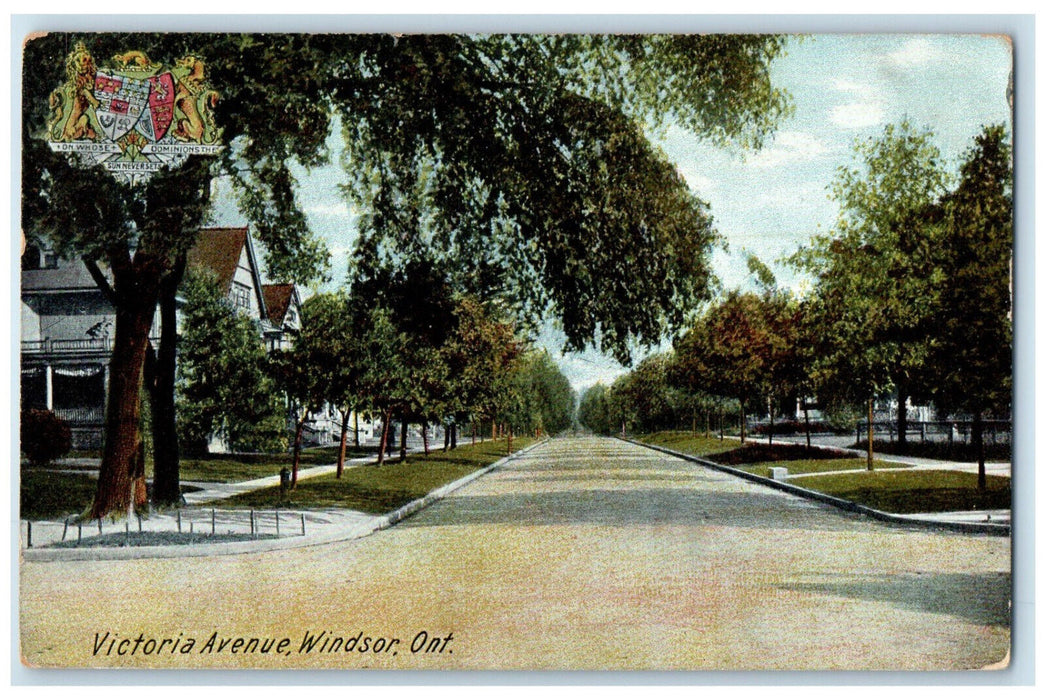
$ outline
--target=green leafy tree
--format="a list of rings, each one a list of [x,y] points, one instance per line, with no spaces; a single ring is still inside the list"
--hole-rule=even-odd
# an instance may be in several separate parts
[[[538,435],[559,433],[570,427],[573,419],[575,396],[569,382],[546,350],[532,350],[524,355],[517,378],[519,396],[522,397],[520,414],[515,426],[518,431]]]
[[[769,83],[769,63],[782,52],[784,39],[770,35],[591,36],[317,35],[53,34],[26,43],[23,88],[23,224],[53,242],[59,251],[112,272],[111,295],[117,314],[103,459],[92,516],[127,510],[134,456],[139,448],[140,389],[153,313],[162,298],[173,308],[175,282],[208,205],[213,177],[229,176],[268,254],[271,275],[306,283],[320,272],[326,257],[296,203],[292,164],[317,165],[328,157],[326,142],[333,117],[342,123],[355,179],[351,194],[366,212],[362,247],[393,259],[410,258],[431,245],[457,262],[455,284],[476,292],[500,294],[532,312],[551,306],[563,321],[570,345],[579,348],[600,338],[605,349],[625,358],[631,338],[654,342],[706,293],[708,252],[714,238],[708,215],[670,164],[650,146],[637,123],[671,121],[710,139],[758,146],[789,108],[787,97]],[[189,56],[199,59],[220,97],[213,109],[227,147],[218,164],[196,155],[180,168],[155,175],[145,188],[124,187],[100,171],[85,174],[46,146],[49,93],[63,81],[64,60],[79,40],[99,62],[133,49],[164,65]],[[404,199],[417,199],[425,221],[402,221]]]
[[[631,371],[615,382],[613,392],[615,398],[623,407],[627,407],[628,422],[632,430],[640,432],[651,432],[678,428],[683,422],[685,417],[692,417],[692,413],[685,414],[687,407],[685,394],[674,386],[671,379],[672,356],[666,352],[645,358]]]
[[[742,443],[746,438],[747,411],[756,400],[766,396],[767,388],[774,382],[772,373],[775,354],[780,343],[772,315],[767,313],[767,304],[763,297],[753,293],[742,293],[736,290],[728,293],[722,301],[708,309],[675,344],[677,374],[691,391],[704,391],[711,394],[738,400]]]
[[[942,272],[934,263],[928,213],[945,189],[948,181],[930,131],[918,131],[908,122],[887,126],[881,136],[855,145],[856,166],[840,168],[832,191],[840,207],[840,219],[831,235],[818,238],[795,258],[802,268],[817,276],[810,309],[822,331],[813,373],[820,396],[830,402],[867,402],[870,427],[874,397],[894,389],[898,402],[898,434],[904,436],[907,430],[906,404],[924,374],[936,289],[942,280]],[[868,468],[872,467],[872,433],[869,429]]]
[[[353,308],[356,302],[344,292],[316,294],[305,301],[302,308],[302,331],[295,340],[295,347],[301,351],[299,355],[310,363],[309,369],[316,378],[318,387],[323,390],[327,402],[337,407],[341,417],[339,447],[336,478],[340,478],[343,474],[350,417],[357,414],[363,405],[362,378],[368,359],[365,355],[363,334],[367,326],[357,323]]]
[[[455,333],[448,339],[445,354],[450,380],[449,394],[454,397],[454,409],[468,416],[473,428],[473,436],[478,423],[484,420],[496,421],[504,411],[506,405],[513,398],[514,380],[524,347],[517,337],[513,324],[499,318],[496,311],[475,298],[466,296],[458,299],[456,312],[458,323]]]
[[[403,363],[402,349],[407,341],[397,329],[390,310],[380,305],[366,310],[363,316],[362,343],[367,360],[360,378],[360,391],[365,405],[381,418],[382,430],[379,448],[378,465],[384,464],[393,412],[398,408],[409,390],[409,370]]]
[[[285,442],[280,396],[267,372],[267,358],[257,327],[251,320],[236,312],[212,278],[204,275],[190,275],[183,286],[182,335],[179,357],[178,412],[182,441],[192,453],[206,454],[209,441],[214,436],[223,438],[232,449],[265,451],[284,448]]]
[[[578,420],[581,425],[595,433],[608,435],[614,432],[613,422],[611,418],[607,387],[600,382],[584,390],[579,401],[578,412]]]
[[[307,38],[249,46],[244,38],[226,35],[198,36],[179,34],[48,34],[27,41],[24,51],[22,142],[22,219],[24,228],[45,239],[64,257],[83,260],[116,311],[115,332],[107,404],[104,448],[96,496],[88,514],[93,518],[129,510],[141,442],[140,431],[140,391],[147,357],[156,354],[153,370],[166,373],[152,402],[164,420],[152,420],[157,448],[157,486],[161,500],[177,499],[177,449],[158,449],[174,436],[174,296],[184,272],[184,261],[209,206],[212,178],[220,172],[212,158],[192,155],[183,167],[154,174],[146,186],[132,187],[117,182],[99,166],[92,173],[72,166],[64,154],[54,153],[46,143],[50,113],[50,94],[83,67],[101,68],[133,49],[157,63],[168,66],[191,55],[199,59],[213,85],[220,86],[217,118],[228,144],[239,137],[243,148],[226,148],[224,172],[232,175],[245,199],[258,204],[249,210],[270,255],[270,269],[275,275],[303,279],[313,277],[325,256],[293,203],[293,187],[285,166],[294,158],[309,165],[320,160],[329,116],[318,100],[310,107],[302,92],[308,88],[299,71],[285,71],[285,62]],[[149,345],[149,333],[160,298],[165,299],[163,338],[158,352]],[[80,44],[91,62],[66,61]],[[264,160],[266,167],[250,168]]]
[[[1013,243],[1012,164],[1010,147],[1002,126],[985,127],[962,164],[959,186],[943,199],[944,216],[937,243],[943,282],[935,315],[937,321],[928,366],[933,369],[935,403],[943,412],[963,412],[974,417],[974,443],[978,452],[979,488],[986,488],[983,425],[984,415],[1009,415],[1012,389],[1012,305],[1011,270]]]

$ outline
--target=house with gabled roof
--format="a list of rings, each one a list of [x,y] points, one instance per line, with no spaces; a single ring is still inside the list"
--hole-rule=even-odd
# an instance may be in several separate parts
[[[221,289],[225,291],[234,308],[240,313],[261,323],[268,318],[262,287],[260,270],[255,253],[252,239],[246,227],[238,228],[218,228],[204,229],[199,232],[196,243],[187,255],[187,268],[192,271],[204,271],[214,276]]]
[[[76,449],[99,448],[104,424],[104,405],[108,387],[108,373],[115,322],[114,310],[80,260],[64,260],[31,244],[22,257],[21,408],[46,408],[70,423]],[[259,333],[269,350],[288,347],[294,332],[300,329],[301,298],[294,284],[263,285],[261,273],[248,227],[202,229],[195,245],[187,255],[187,269],[212,274],[237,311],[256,321]],[[316,443],[329,441],[330,429],[320,417],[311,432]],[[149,337],[156,345],[160,334],[158,313]]]
[[[301,311],[302,301],[295,284],[268,284],[262,286],[262,294],[267,312],[267,323],[263,332],[269,352],[293,346],[293,337],[301,328]]]

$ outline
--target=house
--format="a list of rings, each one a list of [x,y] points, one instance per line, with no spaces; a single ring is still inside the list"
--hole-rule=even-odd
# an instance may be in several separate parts
[[[75,449],[95,449],[100,447],[104,426],[104,409],[116,314],[81,260],[65,260],[32,244],[23,254],[21,280],[21,408],[45,408],[70,423]],[[187,268],[212,274],[237,311],[256,321],[260,336],[270,350],[288,347],[296,330],[300,329],[301,298],[294,284],[264,285],[248,228],[209,228],[199,231],[197,243],[187,256]],[[311,432],[312,442],[328,443],[331,439],[330,419],[321,418]],[[154,346],[159,340],[159,313],[149,334]]]
[[[71,424],[74,448],[100,447],[115,319],[112,308],[81,261],[67,261],[30,244],[22,257],[21,288],[21,407],[48,409]]]
[[[296,286],[292,284],[269,284],[262,286],[262,294],[267,312],[267,324],[263,331],[268,351],[292,348],[294,335],[301,329],[301,300]]]

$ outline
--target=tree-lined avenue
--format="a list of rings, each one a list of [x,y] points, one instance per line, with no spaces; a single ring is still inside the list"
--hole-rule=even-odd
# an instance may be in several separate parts
[[[1010,544],[1008,539],[893,526],[866,520],[607,437],[551,440],[397,526],[359,540],[269,554],[169,560],[24,563],[21,570],[22,655],[30,665],[426,669],[973,669],[1003,660],[1009,645]],[[178,637],[197,640],[189,654],[93,654],[97,634],[108,632],[122,639]],[[346,640],[358,635],[401,639],[396,653],[299,651],[304,635],[323,631]],[[289,655],[201,651],[214,632],[220,637],[290,638]],[[422,632],[448,641],[442,652],[410,653],[411,642]]]

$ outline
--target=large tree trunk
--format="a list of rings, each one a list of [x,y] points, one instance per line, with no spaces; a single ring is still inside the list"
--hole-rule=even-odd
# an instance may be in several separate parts
[[[451,423],[450,430],[450,445],[451,451],[455,449],[457,445],[457,425],[456,421]]]
[[[147,351],[149,331],[152,323],[158,291],[155,285],[140,284],[138,289],[139,297],[117,305],[115,329],[105,419],[105,440],[94,502],[88,512],[88,517],[93,519],[113,514],[128,514],[131,510],[135,487],[133,481],[138,470],[138,455],[141,448],[140,422],[142,377]]]
[[[150,404],[152,421],[154,466],[153,501],[158,505],[174,505],[181,502],[179,454],[175,402],[177,339],[177,306],[176,295],[184,274],[186,258],[183,254],[176,262],[174,269],[163,278],[160,289],[161,334],[150,390]]]
[[[352,411],[346,407],[342,412],[341,433],[340,438],[339,453],[336,471],[336,478],[340,479],[343,475],[347,444],[348,421]]]

